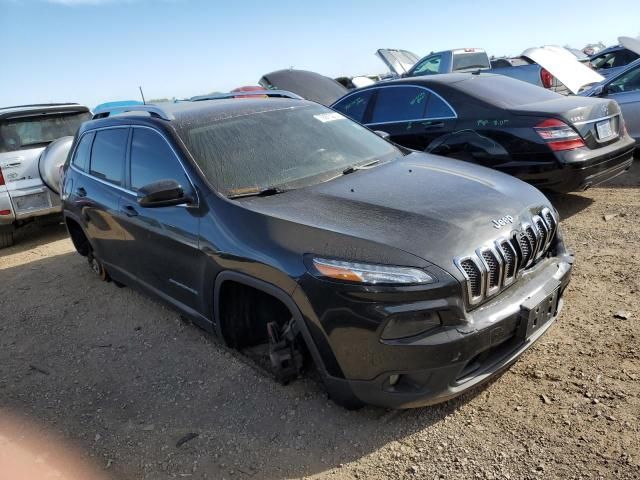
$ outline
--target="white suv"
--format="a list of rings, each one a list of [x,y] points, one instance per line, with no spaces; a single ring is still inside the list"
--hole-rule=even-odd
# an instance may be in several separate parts
[[[43,151],[50,143],[59,138],[74,135],[81,123],[91,118],[91,113],[87,107],[76,104],[65,104],[42,104],[0,108],[0,249],[12,245],[15,229],[35,218],[47,215],[60,215],[61,209],[60,199],[53,189],[49,188],[40,175],[39,160]]]

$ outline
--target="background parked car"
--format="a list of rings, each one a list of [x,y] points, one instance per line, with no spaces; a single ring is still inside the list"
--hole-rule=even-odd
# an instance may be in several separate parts
[[[635,141],[625,133],[619,107],[614,101],[560,95],[505,76],[480,73],[476,74],[448,74],[411,78],[382,83],[352,92],[337,101],[332,108],[373,129],[388,133],[392,141],[409,148],[471,161],[509,173],[541,188],[564,192],[582,189],[602,182],[628,169],[631,165]]]
[[[603,82],[587,90],[580,95],[604,98],[615,100],[619,105],[624,117],[626,128],[630,136],[640,143],[640,58],[634,62],[621,70],[616,74],[609,77]]]
[[[640,52],[637,51],[637,40],[629,37],[619,37],[620,44],[618,45],[609,47],[591,56],[590,60],[593,68],[605,77],[609,77],[618,73],[627,65],[640,58]]]
[[[587,67],[575,61],[575,57],[561,47],[541,47],[526,49],[520,57],[495,59],[491,61],[484,49],[472,48],[456,49],[432,53],[417,61],[414,65],[407,69],[407,65],[416,55],[403,50],[383,49],[378,50],[377,54],[398,77],[413,77],[446,73],[482,71],[503,75],[520,80],[564,94],[570,92],[577,93],[582,86],[601,81],[603,78]]]
[[[67,136],[73,136],[82,122],[92,118],[88,108],[77,104],[42,104],[0,108],[0,248],[13,245],[15,229],[36,218],[51,215],[60,215],[61,205],[56,190],[56,186],[46,182],[48,174],[41,175],[39,162],[45,147],[57,139]]]
[[[286,69],[269,73],[262,76],[258,83],[263,87],[270,90],[283,90],[292,92],[304,98],[321,104],[327,106],[348,92],[349,90],[335,80],[317,73],[303,70],[291,69]]]

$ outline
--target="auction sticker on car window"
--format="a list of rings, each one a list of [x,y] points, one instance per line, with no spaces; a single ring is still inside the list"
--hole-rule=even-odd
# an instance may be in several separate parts
[[[344,119],[346,118],[342,115],[336,112],[329,112],[331,113],[326,113],[314,115],[314,119],[315,118],[324,123],[337,120]]]

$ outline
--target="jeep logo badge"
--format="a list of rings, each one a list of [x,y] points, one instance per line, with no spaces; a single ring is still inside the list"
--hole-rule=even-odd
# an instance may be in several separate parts
[[[499,229],[505,225],[513,223],[514,220],[512,216],[508,215],[507,215],[497,219],[492,219],[491,221],[494,227],[494,228]]]

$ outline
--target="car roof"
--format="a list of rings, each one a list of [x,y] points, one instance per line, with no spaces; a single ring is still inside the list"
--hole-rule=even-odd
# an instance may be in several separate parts
[[[190,123],[199,123],[203,121],[214,122],[220,120],[287,108],[293,108],[318,104],[304,100],[285,98],[233,98],[229,99],[220,99],[163,103],[148,105],[137,105],[131,106],[131,110],[103,118],[95,119],[86,123],[88,129],[114,124],[122,125],[132,120],[155,123],[160,122],[170,123],[178,127]]]

